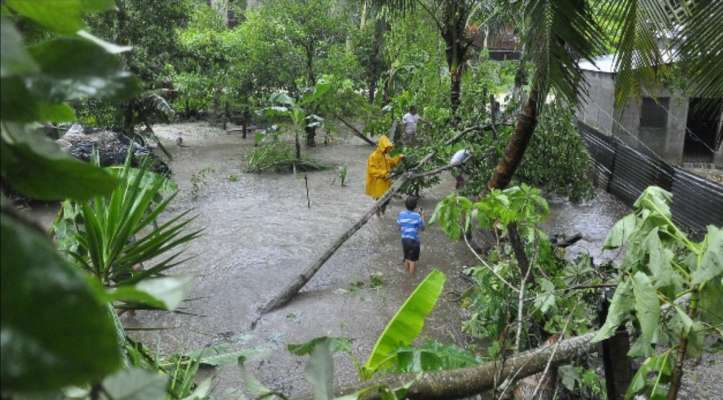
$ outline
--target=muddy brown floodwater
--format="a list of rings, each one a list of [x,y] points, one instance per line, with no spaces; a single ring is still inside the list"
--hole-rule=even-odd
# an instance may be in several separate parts
[[[449,343],[464,344],[468,339],[461,331],[462,313],[455,301],[466,286],[461,274],[464,266],[476,264],[463,243],[448,240],[435,225],[422,234],[422,253],[416,276],[409,276],[403,269],[399,236],[394,220],[402,205],[400,200],[393,201],[384,218],[372,220],[342,246],[292,303],[260,319],[255,331],[249,328],[259,306],[271,298],[365,212],[374,202],[363,193],[366,159],[372,148],[355,138],[338,138],[336,143],[305,151],[307,155],[327,163],[348,168],[347,187],[340,187],[335,169],[307,174],[312,208],[307,208],[304,174],[248,174],[243,171],[246,156],[253,146],[253,138],[243,140],[239,134],[228,134],[204,123],[157,125],[156,131],[174,156],[171,167],[181,192],[170,210],[176,213],[193,207],[196,217],[193,226],[205,229],[203,236],[188,246],[187,254],[194,258],[175,269],[173,273],[196,276],[183,311],[194,315],[147,311],[123,318],[127,328],[164,328],[159,331],[130,331],[159,354],[184,352],[225,342],[234,349],[253,348],[266,350],[265,357],[250,361],[250,370],[266,385],[292,396],[306,392],[310,389],[304,378],[305,359],[286,352],[287,343],[300,343],[322,335],[349,337],[353,340],[353,354],[363,362],[386,323],[421,279],[435,267],[447,274],[448,280],[443,297],[429,319],[419,340],[432,338]],[[549,232],[582,232],[584,239],[570,250],[574,253],[586,248],[597,258],[609,257],[599,251],[607,231],[627,209],[605,193],[600,193],[592,202],[577,206],[558,199],[552,201],[552,218],[545,226]],[[216,398],[238,398],[242,385],[237,366],[229,365],[216,370]],[[441,184],[423,193],[422,207],[431,213],[437,201],[453,190],[453,178],[445,176]],[[349,357],[337,357],[336,384],[347,384],[358,380]],[[372,274],[381,274],[381,284],[372,285]],[[185,147],[179,147],[174,143],[180,133]]]

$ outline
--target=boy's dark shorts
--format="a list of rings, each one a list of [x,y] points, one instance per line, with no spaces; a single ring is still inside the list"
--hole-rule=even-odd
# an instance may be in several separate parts
[[[416,240],[405,238],[402,239],[402,244],[404,256],[406,260],[414,261],[418,261],[420,253],[420,242]]]

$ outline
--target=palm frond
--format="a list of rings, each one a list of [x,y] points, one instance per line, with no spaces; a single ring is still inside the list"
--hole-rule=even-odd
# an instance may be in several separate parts
[[[527,29],[525,46],[527,50],[527,57],[536,65],[535,77],[540,95],[544,99],[550,90],[556,95],[561,96],[572,102],[577,98],[579,91],[586,92],[581,69],[578,65],[580,58],[593,62],[593,58],[605,50],[605,37],[601,27],[595,20],[586,0],[530,0],[525,10],[525,17]]]
[[[689,89],[692,93],[701,97],[723,97],[723,21],[723,3],[716,0],[694,2],[691,6],[683,9],[684,15],[682,25],[673,43],[675,51],[675,56],[680,62],[690,85]]]

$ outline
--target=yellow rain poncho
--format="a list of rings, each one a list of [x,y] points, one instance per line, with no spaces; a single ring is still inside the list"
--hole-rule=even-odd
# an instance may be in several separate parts
[[[394,166],[400,162],[402,156],[391,157],[387,155],[393,145],[387,136],[382,135],[377,144],[377,148],[371,153],[368,159],[366,181],[366,194],[377,200],[391,187],[391,182],[388,178],[388,176]]]

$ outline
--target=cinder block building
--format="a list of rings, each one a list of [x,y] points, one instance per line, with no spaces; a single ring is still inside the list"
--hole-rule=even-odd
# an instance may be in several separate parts
[[[581,96],[577,112],[577,119],[605,134],[617,136],[631,146],[636,148],[647,147],[664,159],[674,165],[695,164],[712,164],[719,168],[723,168],[723,147],[721,143],[723,136],[723,98],[704,98],[692,97],[678,89],[665,86],[643,89],[641,97],[628,99],[624,104],[619,106],[615,104],[616,73],[612,54],[595,59],[595,64],[585,61],[580,63],[588,83],[588,97]]]

